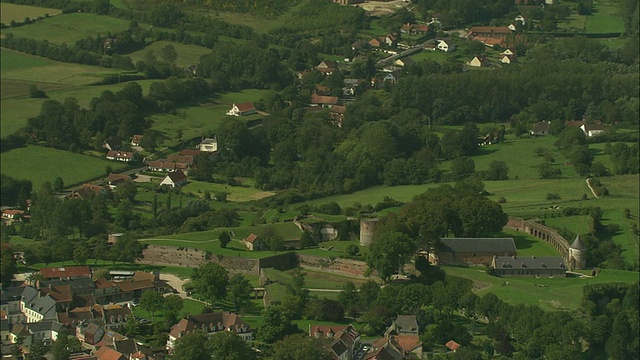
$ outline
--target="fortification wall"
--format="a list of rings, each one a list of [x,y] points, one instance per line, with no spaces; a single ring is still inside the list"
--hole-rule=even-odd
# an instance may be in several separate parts
[[[298,254],[299,265],[304,268],[316,269],[320,271],[328,272],[346,276],[356,277],[360,277],[364,278],[364,275],[367,269],[367,265],[365,262],[361,261],[346,259],[329,259],[329,258]]]

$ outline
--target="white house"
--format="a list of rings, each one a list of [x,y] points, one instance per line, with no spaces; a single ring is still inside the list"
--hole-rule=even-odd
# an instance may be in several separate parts
[[[167,185],[173,188],[173,187],[177,187],[181,186],[185,184],[187,179],[186,176],[182,170],[176,170],[178,171],[168,173],[165,177],[160,184],[160,186]]]
[[[256,113],[256,110],[254,106],[251,102],[242,102],[244,103],[233,104],[231,109],[225,113],[228,115],[233,116],[244,116],[254,114]]]
[[[444,52],[450,52],[454,50],[455,46],[456,45],[452,44],[451,43],[444,40],[438,40],[438,42],[437,49]]]
[[[588,137],[592,137],[604,134],[605,130],[602,124],[586,124],[586,123],[579,127],[585,134]]]
[[[214,137],[210,138],[206,138],[202,140],[198,147],[199,150],[205,152],[216,152],[218,149],[218,143],[217,138],[214,134]]]

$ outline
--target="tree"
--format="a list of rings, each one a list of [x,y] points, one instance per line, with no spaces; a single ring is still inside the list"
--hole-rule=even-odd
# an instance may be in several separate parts
[[[378,271],[378,275],[385,281],[389,280],[391,275],[401,270],[406,261],[415,250],[415,243],[405,234],[398,232],[377,233],[374,240],[370,248],[370,254],[368,257],[367,262],[370,268]]]
[[[207,342],[206,345],[214,359],[219,360],[251,360],[256,359],[256,354],[247,342],[235,333],[227,331],[223,331],[214,334]]]
[[[10,284],[14,274],[17,272],[17,268],[15,260],[13,256],[13,252],[10,247],[3,249],[0,255],[1,256],[0,261],[0,280],[3,286],[7,286]]]
[[[462,236],[471,237],[477,237],[490,236],[500,232],[507,223],[508,217],[502,210],[500,204],[480,196],[464,197],[458,201],[458,212],[462,227]]]
[[[451,172],[454,180],[458,181],[467,178],[472,175],[475,171],[475,162],[471,158],[465,157],[457,157],[452,161],[451,166]]]
[[[274,252],[284,250],[284,239],[272,225],[265,227],[260,236],[263,242]]]
[[[145,245],[141,243],[127,234],[120,237],[113,247],[111,249],[111,261],[117,261],[128,262],[132,263],[141,258]]]
[[[260,324],[257,329],[257,339],[266,343],[273,343],[287,335],[295,332],[296,330],[290,319],[285,314],[282,308],[278,306],[269,306],[262,311]]]
[[[91,12],[101,15],[104,15],[108,13],[111,6],[110,1],[111,0],[94,0]]]
[[[231,277],[229,284],[229,296],[234,305],[235,312],[239,312],[247,307],[250,303],[250,298],[252,289],[253,289],[250,283],[243,275],[238,273]]]
[[[68,360],[71,353],[80,351],[82,347],[78,339],[74,337],[69,337],[65,335],[60,335],[51,347],[51,351],[55,360]]]
[[[162,310],[164,305],[165,299],[161,294],[155,291],[151,290],[146,290],[140,298],[140,306],[145,310],[151,314],[152,318],[152,322],[154,321],[156,312]]]
[[[328,360],[333,359],[333,355],[329,352],[329,348],[323,339],[311,337],[305,334],[293,334],[295,335],[290,335],[276,342],[273,346],[273,352],[270,359],[275,360]]]
[[[346,251],[349,255],[354,256],[356,256],[359,252],[360,250],[358,246],[354,244],[351,244],[347,246]]]
[[[33,341],[29,347],[29,354],[27,354],[26,359],[27,360],[41,360],[45,359],[44,356],[48,351],[49,347],[44,345],[42,341],[35,340],[37,341]]]
[[[196,293],[203,297],[207,301],[212,304],[218,300],[224,299],[227,293],[227,287],[229,284],[229,279],[227,271],[221,265],[214,263],[206,263],[193,270],[192,280],[189,282],[193,287]]]
[[[165,297],[164,306],[164,315],[168,322],[172,324],[177,322],[178,315],[180,310],[184,307],[184,303],[182,298],[178,295],[173,294]]]
[[[168,44],[162,48],[160,54],[165,61],[170,62],[174,62],[177,58],[177,53],[173,45],[172,44]],[[182,135],[178,136],[178,140],[180,140],[181,136]],[[182,133],[182,129],[178,129],[181,131]]]
[[[64,182],[62,178],[60,177],[56,177],[54,180],[53,185],[52,183],[53,189],[54,191],[58,192],[64,189]]]
[[[188,333],[176,340],[173,354],[171,358],[173,360],[211,360],[211,354],[210,349],[207,348],[207,336],[203,331],[197,330],[196,331]]]
[[[227,245],[231,242],[231,238],[230,234],[226,231],[224,231],[219,235],[218,239],[220,242],[221,249],[222,248],[226,248]]]
[[[87,248],[86,244],[81,244],[75,248],[73,252],[73,257],[76,262],[77,263],[81,265],[85,264],[89,257],[89,252]]]
[[[489,164],[489,168],[485,174],[485,180],[508,180],[508,173],[509,169],[507,165],[504,161],[498,161],[494,160]]]
[[[354,283],[349,281],[344,284],[341,291],[338,296],[338,300],[345,308],[347,315],[355,319],[359,313],[360,305],[358,291]]]

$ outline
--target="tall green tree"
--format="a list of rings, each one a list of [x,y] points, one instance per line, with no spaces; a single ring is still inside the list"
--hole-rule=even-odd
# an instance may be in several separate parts
[[[10,284],[14,274],[17,272],[17,268],[12,249],[9,247],[3,249],[0,255],[0,280],[3,286],[7,286]]]
[[[196,331],[188,333],[176,340],[174,351],[171,357],[172,360],[209,360],[212,358],[210,350],[206,345],[208,339],[206,334],[203,331],[197,330]]]
[[[165,298],[161,294],[153,290],[149,290],[144,292],[140,298],[140,307],[150,313],[152,317],[152,322],[154,321],[156,312],[157,312],[163,309],[165,302]]]
[[[290,335],[276,342],[273,347],[273,352],[270,359],[275,360],[329,360],[334,358],[329,351],[328,345],[324,339],[316,338],[308,336],[305,334],[293,334],[295,335]]]
[[[285,336],[296,332],[296,326],[292,325],[291,320],[286,315],[282,308],[278,306],[269,306],[262,311],[260,324],[257,329],[257,339],[266,343],[274,343]]]
[[[219,332],[210,337],[206,344],[207,349],[211,352],[213,359],[220,360],[251,360],[256,359],[256,354],[247,341],[246,341],[236,334],[228,331],[222,331],[224,332]]]
[[[377,271],[379,276],[385,281],[389,280],[390,276],[402,270],[401,268],[409,258],[416,251],[416,246],[413,240],[403,233],[397,232],[377,233],[370,248],[370,253],[367,260],[370,269]]]
[[[227,270],[220,265],[215,263],[206,263],[193,270],[192,279],[189,284],[193,286],[193,289],[207,301],[212,304],[219,300],[224,299],[227,293],[227,288],[229,284],[229,279]]]
[[[241,274],[237,273],[232,276],[229,282],[228,293],[229,296],[234,305],[235,312],[240,312],[245,309],[251,302],[250,300],[252,288],[253,288],[248,280]]]

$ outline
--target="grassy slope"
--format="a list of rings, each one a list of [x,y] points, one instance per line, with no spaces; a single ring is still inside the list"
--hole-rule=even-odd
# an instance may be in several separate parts
[[[186,67],[192,65],[197,64],[201,56],[210,53],[210,49],[201,46],[193,45],[187,45],[175,42],[167,41],[157,41],[150,44],[143,49],[126,55],[131,58],[135,64],[139,60],[144,60],[148,51],[153,51],[156,56],[161,59],[161,49],[170,44],[174,47],[178,56],[175,62],[177,66]]]
[[[129,25],[129,21],[127,20],[87,13],[71,13],[69,14],[63,14],[36,22],[36,23],[16,28],[10,28],[2,30],[2,34],[13,33],[15,37],[29,38],[40,40],[46,40],[54,44],[73,44],[77,41],[89,36],[95,36],[99,35],[104,36],[110,33],[116,33],[127,29]]]
[[[17,179],[26,179],[32,181],[34,189],[39,189],[42,183],[46,181],[52,181],[59,176],[63,179],[65,185],[69,185],[82,182],[105,174],[105,166],[110,166],[115,170],[125,167],[122,163],[115,162],[55,149],[36,146],[29,146],[15,149],[0,154],[2,173]]]
[[[13,21],[19,22],[23,22],[26,17],[33,19],[43,16],[47,14],[52,16],[57,15],[62,13],[62,11],[58,9],[47,8],[32,6],[11,4],[2,2],[4,3],[0,3],[0,20],[3,24],[8,25]]]
[[[217,192],[225,192],[229,194],[228,201],[235,202],[245,202],[271,196],[275,193],[262,191],[254,188],[249,188],[225,185],[226,184],[199,182],[201,181],[190,181],[182,190],[182,192],[191,193],[198,196],[203,195],[205,191],[209,191],[213,196]]]

